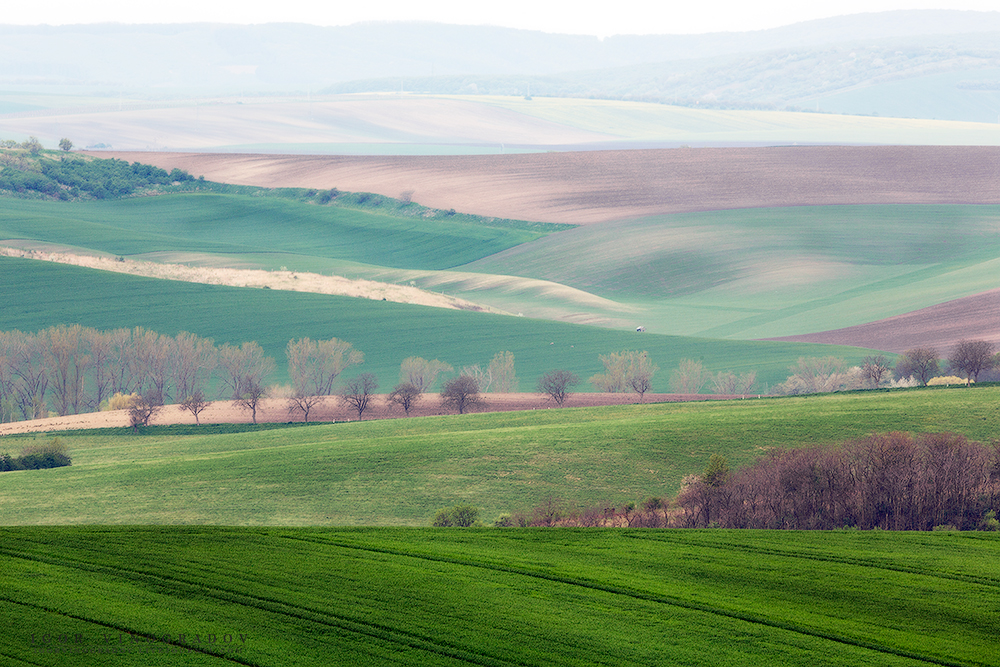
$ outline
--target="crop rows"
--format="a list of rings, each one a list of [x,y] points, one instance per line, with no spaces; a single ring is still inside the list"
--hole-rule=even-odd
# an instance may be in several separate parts
[[[173,651],[171,664],[317,665],[322,664],[465,664],[492,665],[665,663],[705,665],[745,662],[816,665],[890,664],[996,665],[989,610],[1000,601],[1000,586],[937,578],[930,554],[956,546],[960,555],[949,559],[957,575],[973,572],[999,554],[1000,540],[988,537],[970,540],[948,535],[784,533],[784,554],[768,553],[772,539],[767,532],[692,531],[520,530],[269,529],[147,527],[143,528],[23,528],[2,530],[0,617],[24,619],[0,643],[0,655],[41,665],[141,664],[151,650]],[[61,653],[38,651],[41,636],[81,636]],[[115,658],[83,652],[105,641],[117,642],[125,640]],[[795,551],[813,553],[817,558],[798,558]],[[840,561],[850,552],[859,562]],[[768,556],[754,558],[760,547]]]

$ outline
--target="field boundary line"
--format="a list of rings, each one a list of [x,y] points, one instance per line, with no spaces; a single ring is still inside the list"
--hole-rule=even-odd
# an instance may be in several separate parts
[[[974,575],[963,575],[958,573],[922,570],[901,565],[896,566],[849,556],[840,557],[831,555],[825,557],[818,554],[798,553],[782,550],[777,548],[755,547],[736,542],[720,542],[707,543],[696,540],[681,538],[676,541],[691,546],[720,549],[731,549],[758,554],[845,564],[929,577],[958,581],[1000,589],[1000,579]],[[670,543],[672,540],[659,536],[625,533],[626,538]]]
[[[155,574],[132,568],[104,566],[84,560],[65,557],[47,557],[37,554],[25,554],[6,548],[0,548],[0,555],[95,572],[132,580],[128,575],[135,578],[151,579],[170,584],[177,589],[186,588],[215,599],[270,613],[379,639],[391,644],[401,645],[461,661],[486,667],[528,664],[503,659],[392,627],[360,620],[343,615],[302,605],[204,583],[199,584],[160,574]],[[42,606],[10,599],[0,595],[0,599],[126,632],[130,631],[97,621],[50,609]],[[256,667],[256,663],[240,662],[251,667]],[[147,636],[135,631],[136,636]],[[184,649],[188,646],[176,644]]]
[[[803,626],[789,622],[773,621],[762,616],[734,611],[660,594],[650,593],[585,579],[579,579],[557,574],[533,571],[523,567],[507,566],[445,556],[437,556],[404,551],[396,549],[313,538],[281,535],[286,539],[320,543],[350,549],[387,554],[504,572],[592,589],[645,601],[674,606],[760,625],[895,656],[948,667],[964,667],[970,663],[957,662],[882,645],[862,639],[848,637]]]

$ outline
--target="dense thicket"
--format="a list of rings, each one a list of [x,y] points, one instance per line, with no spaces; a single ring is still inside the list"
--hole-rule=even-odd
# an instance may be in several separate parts
[[[894,432],[850,442],[837,448],[804,448],[774,451],[753,465],[735,471],[721,470],[689,481],[676,500],[683,513],[679,518],[680,525],[695,527],[818,529],[853,527],[862,529],[927,530],[946,524],[961,529],[976,529],[987,512],[1000,507],[1000,445],[987,446],[953,434],[911,434]]]
[[[126,196],[148,187],[194,180],[190,174],[179,169],[169,172],[154,166],[113,159],[86,159],[75,156],[61,156],[59,160],[51,159],[28,160],[15,156],[3,160],[4,166],[0,172],[0,189],[17,193],[33,192],[65,200],[78,198],[109,199]]]
[[[71,459],[67,452],[67,447],[56,437],[55,439],[40,445],[30,445],[24,448],[19,456],[13,456],[5,452],[0,454],[0,472],[19,470],[31,470],[51,468],[71,465]]]

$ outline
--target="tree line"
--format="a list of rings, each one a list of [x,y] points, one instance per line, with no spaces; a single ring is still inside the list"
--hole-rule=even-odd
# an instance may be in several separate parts
[[[171,337],[140,327],[103,331],[79,325],[59,325],[34,333],[15,331],[0,332],[0,423],[108,409],[129,409],[134,428],[148,423],[164,405],[172,401],[192,412],[196,420],[207,407],[210,388],[221,399],[231,400],[249,412],[255,424],[261,401],[268,397],[285,399],[289,414],[307,421],[313,408],[330,396],[337,396],[362,418],[371,407],[378,380],[369,372],[340,384],[339,379],[347,369],[364,363],[364,354],[348,342],[333,338],[328,340],[292,339],[286,346],[289,386],[279,387],[268,383],[277,365],[256,342],[217,345],[211,340],[184,331]],[[459,375],[445,380],[441,390],[441,404],[460,413],[483,407],[483,392],[515,390],[517,383],[512,352],[498,352],[487,366],[464,367]],[[400,366],[400,381],[387,396],[389,403],[401,407],[406,415],[452,366],[442,361],[409,356]]]
[[[0,158],[0,190],[20,194],[35,193],[63,200],[78,199],[113,199],[130,195],[140,190],[156,185],[168,185],[196,180],[188,172],[176,168],[169,172],[157,167],[136,162],[131,163],[117,159],[87,159],[77,156],[63,156],[58,159],[26,159],[18,155],[2,154]],[[41,146],[23,146],[33,157],[38,155]]]
[[[896,432],[873,435],[834,447],[806,447],[772,451],[750,465],[732,471],[725,457],[712,455],[703,473],[685,477],[674,499],[651,497],[638,504],[632,502],[616,505],[607,502],[572,511],[558,498],[548,497],[530,511],[501,516],[496,526],[606,526],[701,528],[919,530],[999,530],[1000,526],[995,514],[1000,507],[1000,442],[984,444],[967,440],[964,436],[945,433],[918,434]]]

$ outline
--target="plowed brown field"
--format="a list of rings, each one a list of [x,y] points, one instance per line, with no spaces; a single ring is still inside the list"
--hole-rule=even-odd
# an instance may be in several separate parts
[[[98,153],[94,155],[150,163],[166,169],[180,168],[213,181],[269,187],[303,187],[373,192],[392,197],[411,190],[414,201],[427,206],[489,216],[539,221],[582,224],[649,215],[702,210],[811,205],[919,203],[935,204],[1000,203],[1000,147],[819,146],[756,148],[693,148],[465,156],[332,156],[172,153]]]
[[[964,339],[987,340],[1000,348],[1000,288],[870,323],[831,331],[773,339],[774,340],[844,345],[849,345],[900,353],[916,347],[927,347],[937,349],[939,353],[945,354],[959,341]]]
[[[0,436],[20,433],[118,427],[129,426],[126,410],[117,410],[0,424]],[[532,393],[485,394],[483,412],[513,411],[556,408],[556,404],[543,395]],[[251,414],[245,410],[235,407],[231,401],[216,401],[199,416],[201,424],[224,423],[251,423]],[[568,397],[563,407],[587,407],[635,403],[638,399],[635,394],[610,393],[578,393]],[[346,407],[335,397],[330,397],[310,411],[310,422],[348,421],[357,419],[357,414]],[[266,399],[258,409],[257,422],[278,422],[301,421],[301,413],[289,414],[286,399]],[[151,420],[153,425],[174,424],[194,424],[195,420],[191,413],[180,409],[178,405],[167,405]],[[384,395],[377,396],[373,406],[364,416],[364,420],[402,418],[406,416],[400,407],[388,403]],[[699,394],[645,394],[646,403],[743,398],[738,396]],[[455,414],[442,408],[438,394],[428,394],[411,409],[409,417]]]

